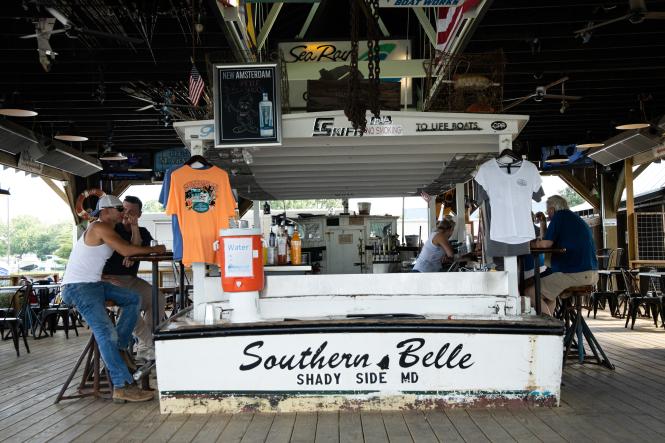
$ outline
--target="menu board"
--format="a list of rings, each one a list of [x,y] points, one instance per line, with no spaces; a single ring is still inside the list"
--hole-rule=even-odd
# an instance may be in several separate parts
[[[215,148],[249,146],[276,146],[281,145],[281,115],[279,89],[279,72],[276,64],[250,64],[246,65],[218,65],[214,67],[215,119]]]

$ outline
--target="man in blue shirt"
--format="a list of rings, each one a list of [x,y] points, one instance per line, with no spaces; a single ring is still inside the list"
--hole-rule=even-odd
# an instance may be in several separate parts
[[[564,254],[552,254],[551,261],[551,273],[541,279],[541,292],[544,302],[545,312],[551,315],[554,310],[556,298],[569,287],[596,284],[598,277],[598,266],[593,238],[590,228],[578,215],[569,210],[567,202],[564,198],[556,194],[547,199],[547,212],[550,222],[546,229],[542,240],[534,240],[531,246],[547,248],[554,247],[567,249]],[[533,286],[527,290],[534,304]]]

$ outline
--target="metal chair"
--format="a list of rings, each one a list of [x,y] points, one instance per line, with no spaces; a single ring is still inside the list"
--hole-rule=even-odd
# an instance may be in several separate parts
[[[659,315],[661,316],[662,298],[656,295],[649,295],[646,287],[644,292],[640,292],[637,282],[636,277],[626,270],[622,268],[622,274],[626,290],[628,309],[626,316],[625,328],[632,319],[631,326],[631,330],[634,329],[634,325],[638,314],[640,310],[640,306],[644,308],[644,315],[653,318],[656,328]]]
[[[8,337],[4,336],[4,330],[6,326],[9,329],[18,358],[20,356],[19,343],[20,338],[22,335],[24,344],[28,353],[30,352],[27,340],[27,333],[22,319],[20,315],[21,308],[24,304],[23,300],[28,299],[29,290],[29,286],[23,286],[14,293],[10,299],[10,306],[7,308],[0,308],[0,329],[2,332],[2,338],[7,339]]]

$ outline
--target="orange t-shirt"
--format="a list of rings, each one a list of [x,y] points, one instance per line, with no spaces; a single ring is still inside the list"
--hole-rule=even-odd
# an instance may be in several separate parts
[[[183,252],[182,261],[186,266],[196,262],[215,263],[215,253],[213,249],[213,242],[218,239],[220,229],[229,228],[229,218],[235,215],[236,202],[232,193],[227,172],[215,166],[207,169],[196,169],[186,165],[172,172],[166,213],[177,216],[183,240]]]

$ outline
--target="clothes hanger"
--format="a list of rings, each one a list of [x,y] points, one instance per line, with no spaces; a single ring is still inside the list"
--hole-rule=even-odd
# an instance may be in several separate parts
[[[190,166],[195,169],[199,169],[208,168],[213,166],[209,161],[202,156],[200,155],[192,155],[184,164]]]
[[[518,155],[511,149],[507,148],[507,149],[502,150],[500,154],[495,159],[500,167],[507,168],[508,175],[512,172],[510,170],[511,166],[519,166],[522,162],[522,158]]]

